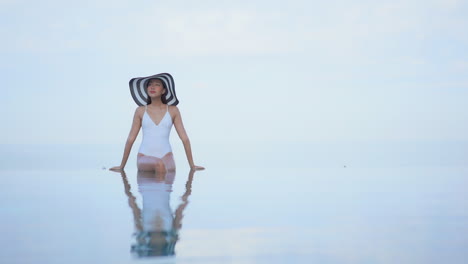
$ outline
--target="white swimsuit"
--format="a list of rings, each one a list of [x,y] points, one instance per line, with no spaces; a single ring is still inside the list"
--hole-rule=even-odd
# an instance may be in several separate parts
[[[158,125],[155,124],[147,112],[147,106],[145,106],[145,112],[143,115],[142,122],[143,138],[138,152],[146,155],[155,157],[160,158],[164,157],[167,153],[172,152],[171,146],[169,141],[169,137],[170,133],[173,123],[167,107],[167,110],[164,116],[161,120]]]

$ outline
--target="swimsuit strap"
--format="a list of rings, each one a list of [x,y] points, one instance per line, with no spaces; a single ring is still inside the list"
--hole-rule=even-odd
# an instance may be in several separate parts
[[[166,105],[167,107],[167,113],[168,111],[168,105]]]

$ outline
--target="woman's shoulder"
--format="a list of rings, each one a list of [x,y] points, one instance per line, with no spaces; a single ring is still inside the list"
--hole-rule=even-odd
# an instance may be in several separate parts
[[[137,106],[135,110],[137,112],[145,111],[146,106],[144,105],[142,106]]]
[[[168,110],[173,113],[175,113],[179,112],[179,110],[177,106],[172,105],[168,105]]]
[[[169,105],[168,104],[168,109],[169,113],[173,120],[179,115],[179,110],[177,106]]]
[[[143,114],[145,111],[146,106],[138,106],[137,108],[136,106],[135,113],[136,114],[140,116],[143,115]]]

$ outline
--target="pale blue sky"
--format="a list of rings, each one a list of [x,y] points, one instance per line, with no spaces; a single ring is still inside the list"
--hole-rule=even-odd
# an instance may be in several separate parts
[[[0,62],[3,95],[0,100],[2,129],[0,143],[123,143],[128,134],[136,105],[131,98],[127,83],[131,78],[165,72],[173,74],[184,122],[191,139],[197,142],[244,141],[297,141],[301,142],[375,140],[393,141],[420,140],[441,141],[468,140],[468,16],[468,1],[288,1],[163,1],[24,1],[0,0],[1,27]]]

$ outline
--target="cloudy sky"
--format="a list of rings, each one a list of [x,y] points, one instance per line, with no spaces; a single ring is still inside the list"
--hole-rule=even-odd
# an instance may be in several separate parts
[[[315,1],[156,1],[143,0],[44,1],[0,0],[1,25],[0,62],[3,95],[0,99],[2,129],[0,143],[122,143],[127,137],[136,105],[131,98],[127,83],[131,78],[167,72],[174,76],[184,123],[191,139],[202,142],[239,141],[288,141],[305,142],[328,141],[393,141],[420,140],[441,141],[468,140],[468,14],[468,1],[451,0]]]

